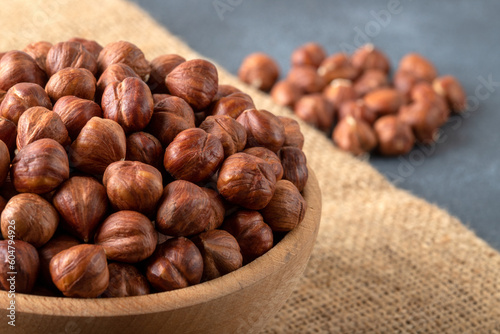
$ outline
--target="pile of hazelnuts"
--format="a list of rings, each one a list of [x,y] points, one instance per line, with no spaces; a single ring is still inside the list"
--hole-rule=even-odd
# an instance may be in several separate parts
[[[417,53],[410,53],[402,58],[391,82],[389,74],[391,68],[389,60],[385,54],[371,44],[363,45],[351,55],[338,53],[328,56],[321,45],[311,42],[294,49],[291,58],[292,67],[284,80],[277,82],[279,75],[279,67],[275,60],[263,53],[254,53],[244,59],[238,73],[241,80],[263,91],[269,91],[274,101],[278,104],[292,108],[299,118],[325,132],[339,148],[357,155],[373,152],[389,156],[403,155],[411,151],[416,142],[424,144],[432,144],[437,138],[439,128],[446,123],[451,113],[459,113],[464,111],[466,106],[466,95],[459,81],[451,75],[438,76],[437,70],[431,62]]]
[[[23,51],[11,51],[0,54],[0,215],[2,238],[0,242],[0,290],[51,296],[88,297],[134,296],[186,287],[230,273],[266,253],[289,231],[293,229],[303,220],[307,206],[302,194],[308,178],[306,158],[302,150],[304,139],[297,122],[256,108],[251,97],[231,85],[219,85],[217,68],[208,61],[200,59],[187,60],[176,54],[162,55],[149,62],[138,47],[126,41],[113,42],[103,47],[94,41],[74,37],[69,41],[53,44],[43,41],[28,45]],[[14,284],[9,278],[15,273]]]

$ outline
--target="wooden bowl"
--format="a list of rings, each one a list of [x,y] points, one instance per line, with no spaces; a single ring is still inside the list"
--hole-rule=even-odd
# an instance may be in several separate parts
[[[83,299],[37,296],[17,293],[14,299],[10,299],[6,291],[0,291],[0,333],[121,333],[258,333],[272,316],[276,314],[291,294],[303,273],[311,253],[318,232],[321,209],[321,194],[315,174],[310,170],[309,179],[303,194],[309,205],[304,220],[269,252],[247,265],[225,276],[187,288],[144,296],[106,299]],[[8,325],[8,310],[11,300],[15,300],[15,327]]]

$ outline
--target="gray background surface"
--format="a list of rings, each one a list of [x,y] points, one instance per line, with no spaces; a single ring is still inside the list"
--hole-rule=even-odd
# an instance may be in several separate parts
[[[440,142],[429,148],[416,148],[409,155],[402,158],[371,157],[370,161],[378,170],[399,186],[447,210],[460,219],[494,247],[500,250],[500,92],[500,1],[414,1],[408,0],[370,1],[228,0],[205,1],[185,0],[134,0],[169,30],[183,39],[194,49],[236,73],[243,58],[251,52],[265,51],[279,61],[283,77],[289,69],[289,57],[294,48],[308,41],[318,41],[331,53],[345,51],[366,42],[371,42],[386,52],[395,67],[404,54],[415,51],[428,57],[442,74],[453,74],[459,78],[467,92],[471,108],[466,115],[454,118],[444,127]],[[489,78],[493,85],[485,85]]]

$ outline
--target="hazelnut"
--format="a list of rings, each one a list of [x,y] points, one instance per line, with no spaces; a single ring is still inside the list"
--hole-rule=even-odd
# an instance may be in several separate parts
[[[270,92],[271,96],[275,103],[279,105],[288,107],[292,108],[302,95],[301,90],[296,86],[290,82],[286,80],[282,80],[275,84]]]
[[[223,199],[221,195],[216,191],[212,189],[203,187],[201,189],[207,194],[211,202],[210,209],[211,207],[212,212],[209,217],[209,223],[207,229],[208,230],[219,228],[222,224],[224,220],[225,214],[225,204]]]
[[[335,111],[332,105],[324,98],[322,94],[317,93],[306,95],[299,99],[295,105],[294,110],[295,115],[305,122],[319,128],[320,130],[328,132],[334,123]]]
[[[291,118],[282,116],[277,116],[280,120],[284,127],[285,133],[285,140],[283,146],[285,147],[290,146],[297,147],[302,150],[304,143],[304,137],[300,129],[300,126],[298,122]]]
[[[154,112],[151,119],[150,123],[146,130],[149,134],[150,133],[155,136],[160,142],[163,147],[167,147],[173,141],[176,136],[185,130],[195,127],[194,121],[192,123],[181,115],[173,112]],[[194,113],[192,118],[194,119]]]
[[[64,96],[56,102],[53,108],[53,112],[59,115],[66,129],[71,140],[76,140],[82,129],[92,117],[102,117],[102,111],[99,105],[92,101],[74,96]]]
[[[143,52],[134,44],[124,41],[108,43],[101,51],[97,60],[99,72],[103,73],[110,65],[118,63],[123,63],[131,67],[140,78],[145,82],[147,82],[150,76],[151,68],[149,63],[146,59]]]
[[[318,74],[322,77],[324,82],[328,83],[336,79],[341,79],[354,80],[358,75],[358,70],[354,68],[348,56],[344,53],[336,53],[323,60],[320,65],[318,69]]]
[[[411,127],[407,124],[403,122],[395,115],[388,115],[380,118],[374,123],[374,128],[378,141],[378,149],[381,154],[388,156],[402,155],[410,152],[415,143],[415,139]]]
[[[362,97],[367,94],[375,90],[389,86],[389,79],[386,72],[376,69],[371,69],[365,71],[356,81],[354,84],[354,91],[358,97]]]
[[[276,180],[280,180],[283,175],[283,168],[280,160],[278,156],[273,152],[263,147],[252,147],[247,149],[242,152],[244,153],[255,156],[263,160],[268,163],[271,167],[276,177]]]
[[[396,114],[403,103],[403,99],[401,95],[397,90],[390,88],[381,88],[371,92],[364,96],[363,100],[367,109],[378,116],[378,117],[390,114]]]
[[[229,233],[223,230],[210,230],[194,237],[193,241],[200,251],[203,261],[203,273],[202,280],[205,281],[213,279],[234,271],[242,266],[243,260],[239,245],[236,239]]]
[[[224,150],[220,140],[216,137],[198,128],[194,128],[185,130],[178,134],[165,150],[164,161],[164,167],[174,178],[185,180],[196,183],[206,180],[216,172],[224,158]]]
[[[69,42],[61,42],[56,44],[51,47],[47,54],[45,68],[48,76],[51,77],[59,71],[65,68],[74,68],[85,69],[91,72],[92,76],[97,74],[97,62],[93,55],[80,43],[67,41]]]
[[[238,77],[244,82],[254,87],[263,91],[269,91],[276,81],[279,76],[279,67],[276,61],[272,58],[264,53],[258,52],[260,53],[254,53],[249,55],[245,58],[240,66],[238,73]]]
[[[138,161],[117,161],[109,165],[106,169],[103,176],[103,185],[105,186],[108,197],[112,205],[115,210],[133,210],[147,215],[153,213],[162,195],[163,189],[161,173],[154,167]]]
[[[149,283],[144,275],[143,276],[136,267],[130,264],[116,262],[108,264],[109,276],[109,283],[108,287],[101,296],[106,298],[115,297],[122,297],[146,295],[150,293]]]
[[[94,238],[95,244],[102,246],[108,259],[128,263],[134,263],[142,261],[152,255],[156,247],[157,241],[157,234],[151,221],[145,216],[139,212],[125,210],[117,212],[109,216],[99,227]]]
[[[9,240],[0,240],[0,290],[9,291],[11,290],[11,281],[7,280],[10,278],[9,272],[16,272],[15,289],[15,293],[30,293],[35,285],[39,270],[39,257],[36,249],[28,243],[17,239],[14,244]],[[12,247],[14,247],[15,253],[15,259],[11,261]],[[14,270],[10,267],[14,265]]]
[[[357,120],[351,116],[347,116],[339,121],[332,134],[332,138],[336,145],[342,150],[350,152],[355,155],[360,155],[372,151],[377,145],[377,139],[375,133],[368,123],[361,120]]]
[[[402,122],[411,126],[417,140],[425,144],[429,144],[435,141],[437,137],[438,129],[442,124],[443,117],[442,112],[436,105],[426,101],[417,101],[408,105],[401,107],[398,116]]]
[[[59,217],[52,205],[40,196],[35,194],[28,193],[17,195],[10,199],[1,214],[1,229],[4,240],[10,236],[9,231],[12,225],[15,230],[14,239],[18,240],[22,240],[31,244],[36,247],[41,247],[51,239],[55,232],[59,222]]]
[[[186,59],[176,54],[166,54],[157,57],[151,61],[151,74],[149,79],[148,84],[152,92],[159,93],[167,93],[168,91],[166,87],[165,80],[167,75],[177,66],[186,61]]]
[[[183,99],[196,111],[200,111],[208,107],[215,96],[218,88],[218,73],[216,67],[211,63],[202,59],[194,59],[182,63],[173,69],[166,77],[166,85],[170,93]]]
[[[140,131],[148,125],[152,117],[154,104],[151,92],[146,84],[141,80],[137,78],[127,78],[120,82],[113,82],[106,87],[103,93],[101,106],[103,111],[104,118],[110,119],[115,121],[122,126],[126,133]]]
[[[49,138],[53,139],[64,147],[65,146],[70,144],[70,140],[67,129],[58,114],[43,107],[33,107],[26,110],[19,119],[17,130],[17,139],[16,141],[18,150],[20,150],[29,144],[43,138]]]
[[[431,104],[436,107],[440,111],[441,115],[441,122],[440,126],[448,120],[450,112],[450,109],[445,98],[437,93],[429,83],[425,82],[419,82],[412,88],[411,93],[411,100],[415,102],[422,102],[426,103]]]
[[[154,95],[153,93],[153,98],[154,104],[156,104],[164,99],[173,96],[169,94],[159,94],[155,93]]]
[[[394,88],[398,90],[403,96],[406,102],[410,100],[411,90],[417,83],[421,81],[409,72],[398,70],[395,74],[393,79],[394,83]]]
[[[44,107],[48,109],[52,109],[52,104],[49,97],[43,88],[37,84],[31,83],[19,83],[9,89],[0,107],[0,115],[5,118],[10,120],[17,125],[20,117],[26,110],[32,107],[39,106]]]
[[[309,42],[295,49],[292,53],[291,58],[291,62],[292,66],[304,66],[302,65],[312,66],[318,68],[325,59],[326,57],[326,52],[323,47],[319,44],[314,42]]]
[[[322,78],[317,72],[316,68],[312,66],[296,66],[291,68],[289,72],[286,80],[295,86],[299,88],[302,92],[307,93],[315,93],[320,91],[324,88],[325,84]]]
[[[273,114],[265,110],[250,109],[243,112],[236,120],[245,127],[247,134],[247,147],[263,146],[274,152],[276,152],[283,146],[284,140],[284,128],[280,120]]]
[[[398,71],[407,72],[412,74],[416,79],[426,81],[430,83],[437,77],[437,71],[433,64],[428,60],[424,57],[416,53],[409,53],[403,57],[400,61]]]
[[[47,55],[52,46],[53,45],[49,42],[45,41],[41,41],[33,43],[32,43],[26,46],[22,51],[26,53],[32,57],[40,68],[44,71],[46,71],[46,66],[45,68]]]
[[[92,100],[94,99],[96,88],[96,80],[90,71],[82,68],[72,68],[68,67],[60,70],[50,77],[45,88],[48,95],[54,104],[59,99],[65,96],[71,95],[85,99]]]
[[[174,114],[184,119],[190,127],[195,127],[195,118],[193,110],[186,101],[181,98],[174,96],[168,96],[159,101],[154,104],[154,112],[166,112]]]
[[[287,180],[279,180],[276,185],[276,190],[271,200],[267,206],[260,211],[265,221],[273,231],[277,232],[290,231],[296,227],[303,219],[307,208],[306,202],[294,184]]]
[[[247,137],[246,129],[232,117],[223,115],[208,116],[200,125],[199,128],[216,137],[222,144],[224,152],[224,158],[243,150],[245,148]]]
[[[381,51],[375,48],[373,44],[366,44],[355,51],[351,57],[351,62],[353,66],[361,72],[365,71],[369,69],[378,69],[386,73],[388,73],[390,69],[390,64],[389,60],[385,54]]]
[[[95,298],[102,294],[108,286],[109,282],[109,274],[105,252],[102,246],[90,244],[83,244],[74,246],[60,252],[53,257],[50,263],[50,271],[52,279],[57,288],[67,297]]]
[[[97,82],[97,87],[96,92],[97,98],[100,102],[104,91],[107,86],[114,82],[121,82],[127,78],[136,78],[141,79],[135,72],[132,68],[125,64],[121,63],[115,63],[117,64],[112,64],[106,68],[106,70],[102,73]]]
[[[461,112],[465,110],[466,106],[466,95],[464,90],[461,84],[455,77],[450,75],[439,77],[434,80],[432,85],[437,94],[445,98],[447,102],[450,109],[456,112]]]
[[[219,192],[228,202],[242,206],[248,209],[257,210],[264,208],[269,202],[273,196],[276,182],[275,174],[272,167],[262,159],[245,153],[237,153],[230,156],[225,160],[220,169],[217,184],[217,188]]]
[[[68,158],[64,149],[61,145],[54,140],[49,138],[43,138],[29,144],[21,149],[12,161],[11,175],[15,187],[18,192],[29,192],[37,194],[47,193],[55,189],[65,180],[69,178],[69,167]]]
[[[190,182],[181,180],[177,180],[168,184],[164,189],[162,198],[159,204],[156,219],[156,227],[159,232],[171,236],[187,236],[196,234],[207,230],[209,226],[209,221],[213,218],[210,216],[216,212],[206,209],[210,207],[211,199],[207,193],[200,187]]]
[[[308,176],[307,160],[305,155],[301,149],[294,147],[284,147],[279,151],[279,156],[283,170],[283,179],[291,181],[298,189],[299,191],[303,190],[307,182]]]
[[[135,161],[139,161],[152,166],[158,169],[162,168],[162,163],[164,151],[160,142],[157,138],[150,134],[145,132],[136,132],[127,137],[126,144],[126,160]]]
[[[211,110],[211,115],[226,115],[230,116],[235,119],[239,117],[244,110],[256,108],[252,100],[246,93],[237,92],[221,98],[214,104]]]
[[[242,91],[234,86],[226,84],[221,84],[218,86],[218,90],[216,95],[213,100],[217,100],[221,98],[232,94],[235,93],[241,92]]]
[[[242,254],[244,263],[248,263],[264,254],[272,248],[273,244],[273,234],[271,228],[265,223],[261,214],[256,211],[240,210],[227,217],[222,227],[225,231],[229,232],[237,241]]]
[[[17,129],[16,125],[11,121],[5,118],[1,117],[0,118],[0,141],[3,141],[7,146],[11,155],[11,157],[14,157],[14,151],[16,147],[16,143]]]
[[[170,239],[158,246],[154,253],[148,261],[146,272],[146,276],[148,280],[155,289],[159,291],[168,291],[186,287],[200,283],[203,272],[203,259],[200,252],[193,242],[183,237],[179,237]]]
[[[105,216],[108,208],[108,200],[106,190],[103,185],[93,178],[84,176],[74,176],[62,184],[55,193],[52,199],[53,204],[62,218],[61,225],[69,232],[85,242],[89,242],[91,239],[97,226]]]
[[[331,82],[323,91],[323,96],[334,108],[336,111],[345,101],[355,100],[357,96],[352,83],[350,80],[342,79],[336,79]]]
[[[344,118],[350,116],[358,120],[362,120],[370,124],[374,123],[378,115],[372,110],[367,108],[365,103],[363,99],[359,99],[357,100],[353,100],[344,102],[340,107],[338,112],[338,116],[339,120]]]
[[[111,120],[92,117],[82,129],[76,140],[72,143],[69,155],[70,160],[73,166],[84,172],[92,174],[98,174],[102,175],[109,164],[113,162],[121,160],[125,158],[126,150],[126,139],[125,134],[121,126],[117,123]]]
[[[43,247],[38,250],[38,252],[40,263],[40,275],[44,282],[46,284],[54,287],[50,273],[50,262],[54,256],[64,250],[68,249],[81,243],[75,238],[65,234],[59,234],[50,239]]]
[[[75,42],[79,43],[85,47],[85,49],[91,53],[97,62],[97,60],[100,52],[103,48],[99,43],[93,40],[89,40],[84,38],[76,37],[74,37],[70,39],[69,38],[68,42]]]
[[[34,83],[44,87],[47,80],[46,74],[36,63],[34,59],[24,52],[18,51],[9,51],[0,59],[0,90],[8,91],[14,85],[21,82]]]
[[[9,150],[7,146],[4,142],[0,140],[0,188],[4,184],[7,177],[9,173],[10,165],[10,160],[11,162]]]

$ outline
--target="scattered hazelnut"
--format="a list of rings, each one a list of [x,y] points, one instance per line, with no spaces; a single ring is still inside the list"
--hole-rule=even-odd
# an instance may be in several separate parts
[[[16,143],[17,129],[16,125],[11,121],[5,118],[1,117],[0,118],[0,141],[3,141],[7,146],[11,155],[11,157],[14,157],[14,151],[16,147]]]
[[[333,132],[332,138],[337,146],[342,150],[350,152],[355,155],[360,155],[372,151],[377,145],[377,139],[375,133],[368,123],[361,120],[357,120],[352,117],[348,116],[340,120]]]
[[[113,42],[106,45],[99,54],[97,61],[99,73],[103,73],[110,65],[118,63],[123,63],[131,67],[140,78],[145,82],[147,82],[150,76],[151,68],[149,63],[146,59],[143,52],[135,45],[129,42],[123,41],[116,42]]]
[[[89,40],[84,38],[76,37],[74,37],[70,39],[69,38],[68,42],[76,42],[81,44],[92,54],[96,61],[97,61],[99,54],[103,48],[99,43],[93,40]]]
[[[93,55],[80,43],[67,41],[69,42],[61,42],[56,44],[51,47],[47,54],[45,68],[49,77],[51,77],[59,71],[65,68],[74,68],[85,69],[91,72],[92,75],[96,75],[97,71],[97,62]]]
[[[275,60],[266,54],[260,52],[248,55],[243,61],[239,69],[238,74],[240,80],[254,87],[263,91],[269,91],[275,83],[279,75],[279,66]]]
[[[203,259],[203,273],[202,280],[205,281],[213,279],[234,271],[242,266],[243,260],[239,245],[236,239],[229,233],[223,230],[210,230],[194,237],[193,241],[200,251]]]
[[[306,201],[303,198],[299,191],[293,183],[287,180],[279,180],[276,185],[276,190],[271,200],[267,206],[260,211],[265,221],[274,232],[290,231],[296,227],[304,218],[307,207]]]
[[[302,65],[312,66],[318,68],[325,59],[326,57],[326,52],[323,47],[319,44],[314,42],[309,42],[295,49],[292,53],[291,58],[291,62],[292,66],[304,66]]]
[[[112,83],[116,82],[120,83],[127,78],[140,78],[135,72],[132,68],[125,64],[121,63],[117,63],[109,65],[99,78],[97,82],[96,95],[98,101],[101,101],[103,93],[107,86]]]
[[[440,95],[433,89],[432,85],[426,82],[418,82],[412,89],[410,93],[412,102],[422,102],[433,105],[440,111],[441,117],[441,123],[439,126],[443,125],[448,120],[450,113],[450,109],[444,97]]]
[[[51,76],[45,88],[48,95],[54,104],[59,99],[65,96],[71,95],[85,99],[92,100],[94,99],[96,88],[96,80],[90,71],[83,68],[73,68],[69,67],[60,70]]]
[[[156,206],[162,195],[163,189],[161,173],[154,167],[144,163],[136,161],[118,161],[110,164],[106,169],[103,176],[103,183],[112,206],[116,210],[133,210],[148,215],[154,212]]]
[[[338,112],[338,116],[339,120],[344,118],[350,116],[358,120],[362,120],[370,124],[374,123],[377,117],[376,113],[370,109],[367,108],[365,103],[363,99],[359,99],[357,100],[353,100],[344,102],[340,107]]]
[[[74,176],[62,184],[55,193],[52,200],[54,206],[62,218],[61,225],[69,232],[85,242],[89,242],[92,238],[97,225],[102,221],[106,214],[108,206],[108,200],[106,190],[103,185],[93,178],[84,176]]]
[[[213,106],[211,110],[211,115],[226,115],[230,116],[235,119],[239,117],[244,110],[250,109],[254,109],[255,106],[252,100],[248,95],[244,93],[238,92],[239,93],[234,93],[224,97],[221,97]]]
[[[284,147],[279,151],[279,156],[283,170],[283,179],[291,181],[298,189],[299,191],[303,190],[307,182],[308,178],[308,173],[307,162],[306,157],[302,150],[296,147]]]
[[[336,79],[341,79],[354,80],[358,75],[358,70],[354,68],[347,54],[343,53],[336,53],[324,59],[321,63],[318,69],[318,74],[322,77],[324,82],[328,83]]]
[[[112,120],[92,117],[82,129],[76,140],[72,143],[69,156],[72,166],[86,173],[102,175],[109,164],[113,162],[121,160],[125,158],[126,150],[126,139],[125,134],[121,126]]]
[[[335,110],[339,108],[345,101],[355,100],[357,96],[352,83],[350,80],[342,79],[336,79],[331,82],[323,91],[323,95],[328,102],[333,106]]]
[[[17,124],[21,115],[28,109],[32,107],[39,106],[44,107],[48,109],[52,109],[52,104],[49,97],[43,88],[37,84],[22,82],[24,83],[19,83],[13,86],[8,90],[2,103],[0,106],[0,115],[5,118]]]
[[[206,209],[210,207],[211,201],[210,197],[198,186],[190,182],[181,180],[177,180],[168,184],[164,189],[162,198],[159,204],[156,219],[156,227],[159,232],[171,236],[190,236],[207,230],[211,216],[215,212]]]
[[[139,161],[146,164],[150,165],[158,169],[162,168],[162,163],[164,151],[160,142],[157,138],[150,134],[145,132],[137,132],[128,136],[126,142],[126,160],[135,161]]]
[[[351,62],[353,66],[357,69],[362,72],[371,69],[378,69],[386,73],[388,73],[390,69],[390,65],[389,60],[385,54],[381,51],[375,48],[373,44],[366,44],[355,51],[351,57]]]
[[[245,127],[247,134],[247,147],[261,146],[269,149],[274,152],[276,152],[283,146],[284,140],[284,128],[280,120],[273,114],[265,110],[250,109],[244,111],[236,120]]]
[[[137,263],[147,258],[152,255],[156,247],[157,241],[157,234],[151,221],[145,216],[138,212],[137,211],[119,211],[109,216],[98,228],[94,239],[95,244],[103,247],[108,259],[128,263]]]
[[[228,202],[239,205],[248,209],[259,210],[265,207],[269,202],[273,196],[276,182],[275,174],[272,167],[262,159],[245,153],[237,153],[230,156],[225,160],[220,169],[217,184],[217,188],[219,192]]]
[[[0,240],[0,290],[9,291],[11,290],[11,284],[9,272],[16,272],[15,289],[15,293],[30,293],[32,290],[36,282],[39,270],[39,259],[37,251],[31,244],[18,240],[15,241],[14,245],[10,245],[9,240]],[[15,260],[11,261],[11,253],[11,247],[15,247]],[[16,266],[14,270],[9,267],[12,265]]]
[[[388,115],[380,118],[374,123],[374,128],[378,141],[378,149],[380,153],[387,156],[404,155],[411,151],[415,143],[415,139],[411,127],[407,124],[403,122],[395,115]]]
[[[26,192],[38,194],[42,194],[47,193],[55,189],[65,180],[69,178],[69,166],[67,154],[62,146],[54,140],[49,138],[43,138],[29,144],[21,149],[12,161],[11,176],[15,187],[18,192]]]
[[[5,240],[12,234],[9,234],[12,225],[15,230],[14,239],[28,242],[36,247],[40,247],[47,243],[54,234],[59,222],[59,217],[52,205],[40,196],[35,194],[28,193],[17,195],[10,199],[1,214],[1,231]]]
[[[169,291],[186,287],[200,283],[203,272],[203,259],[199,250],[192,241],[183,237],[178,237],[170,239],[158,246],[153,254],[148,261],[146,272],[146,276],[148,280],[155,289],[159,291]]]
[[[432,85],[437,94],[438,94],[445,98],[447,102],[450,109],[458,113],[464,111],[466,107],[466,95],[464,90],[461,84],[455,77],[450,75],[439,77],[434,80]]]
[[[268,149],[261,147],[252,147],[244,150],[243,153],[249,154],[260,158],[265,161],[270,165],[274,172],[277,180],[281,179],[283,175],[283,168],[280,160],[276,154]]]
[[[82,129],[92,117],[102,117],[102,111],[99,105],[93,101],[76,97],[77,96],[64,96],[57,101],[54,105],[53,110],[61,119],[66,129],[71,140],[76,140]]]
[[[150,289],[149,284],[145,276],[141,274],[139,270],[134,265],[123,263],[115,262],[108,264],[109,276],[109,283],[108,287],[101,296],[108,298],[146,295],[150,293]]]
[[[9,51],[0,59],[0,90],[7,91],[13,86],[18,83],[26,82],[29,83],[34,83],[44,87],[47,80],[46,74],[36,63],[34,59],[24,52],[18,51]]]
[[[378,117],[390,114],[396,114],[403,103],[403,99],[401,95],[397,90],[390,88],[381,88],[371,92],[364,96],[363,100],[367,109],[378,116]]]
[[[16,141],[18,150],[20,150],[29,144],[43,138],[49,138],[53,139],[64,147],[70,144],[71,141],[68,135],[68,132],[64,124],[59,115],[54,112],[43,107],[33,107],[26,110],[19,119],[17,130],[17,139]]]
[[[289,72],[286,80],[295,86],[299,88],[302,92],[307,93],[315,93],[320,91],[324,88],[325,84],[322,78],[317,72],[316,68],[312,66],[296,66],[291,68]]]
[[[102,294],[108,286],[109,282],[109,273],[104,248],[98,245],[88,244],[81,244],[62,251],[55,255],[50,262],[50,271],[52,279],[57,288],[67,297],[95,298]]]
[[[123,127],[125,133],[129,133],[143,130],[149,123],[153,114],[154,103],[151,92],[146,84],[141,79],[128,77],[121,82],[113,82],[106,87],[103,93],[101,106],[103,111],[104,118],[110,119],[115,121]]]
[[[182,63],[173,69],[166,77],[166,85],[170,93],[183,99],[190,104],[195,111],[200,111],[209,106],[212,100],[216,95],[218,87],[218,75],[216,67],[211,63],[202,59],[194,59]]]
[[[22,51],[26,53],[32,57],[40,68],[44,71],[46,71],[46,61],[47,55],[52,46],[53,45],[49,42],[45,41],[38,41],[40,42],[35,42],[30,44],[25,47]]]
[[[185,130],[178,134],[165,150],[164,163],[165,169],[175,178],[195,182],[200,182],[206,180],[216,172],[224,158],[224,150],[220,140],[216,137],[198,128],[194,128]]]
[[[166,54],[155,58],[151,62],[151,74],[149,79],[148,84],[152,92],[159,93],[167,93],[168,91],[166,87],[165,80],[167,75],[177,66],[182,63],[186,61],[186,59],[176,54]]]
[[[319,128],[320,130],[328,132],[334,123],[335,117],[335,111],[331,103],[321,94],[316,93],[314,94],[304,95],[299,99],[295,105],[294,110],[295,115],[305,122]]]
[[[4,184],[7,177],[9,173],[11,158],[10,160],[10,155],[9,150],[7,146],[4,142],[0,140],[0,187]]]
[[[426,81],[430,83],[437,77],[437,71],[432,63],[424,57],[416,53],[409,53],[403,57],[400,61],[398,71],[401,71],[411,73],[416,79]]]
[[[273,245],[273,234],[271,228],[265,223],[261,214],[256,211],[240,210],[227,217],[222,227],[225,231],[229,232],[237,241],[242,254],[244,263],[248,263],[261,256],[271,249]]]
[[[298,122],[291,118],[282,116],[277,116],[280,120],[284,127],[285,133],[285,140],[283,146],[285,147],[290,146],[297,147],[302,150],[304,143],[304,137],[300,129],[300,126]]]
[[[367,94],[375,90],[389,86],[389,80],[386,72],[376,69],[371,69],[366,71],[354,82],[354,91],[358,97],[362,97]]]
[[[53,237],[42,247],[38,251],[39,258],[40,262],[40,276],[46,285],[54,287],[50,273],[50,262],[54,256],[64,250],[68,249],[72,247],[80,244],[79,240],[71,236],[64,234],[60,234]]]
[[[442,125],[443,121],[442,111],[434,104],[424,101],[417,101],[401,107],[398,116],[402,122],[411,126],[417,140],[425,144],[429,144],[435,141],[438,132],[438,128]]]
[[[293,84],[286,80],[282,80],[275,84],[270,92],[271,96],[275,103],[282,106],[286,106],[292,108],[302,95],[301,90]]]
[[[223,115],[218,115],[214,116],[209,116],[200,124],[199,128],[216,137],[222,144],[224,152],[224,158],[243,150],[245,148],[247,137],[246,129],[232,117]]]

